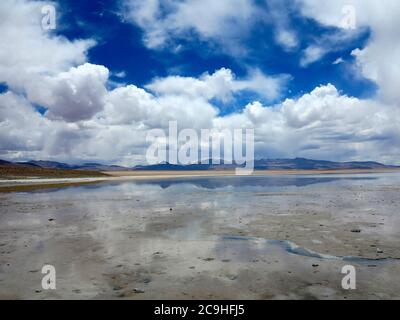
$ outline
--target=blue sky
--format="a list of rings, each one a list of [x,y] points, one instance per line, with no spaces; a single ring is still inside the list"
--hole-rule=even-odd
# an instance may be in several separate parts
[[[180,128],[203,129],[226,129],[249,128],[255,130],[255,157],[260,158],[286,158],[301,157],[331,160],[372,160],[398,164],[400,139],[400,43],[398,39],[400,5],[397,0],[386,0],[384,4],[373,0],[340,0],[327,2],[316,0],[129,0],[76,1],[3,0],[0,4],[0,107],[0,158],[12,160],[43,159],[71,162],[93,161],[130,165],[144,162],[147,148],[146,133],[152,129],[167,129],[169,121],[177,121]],[[49,16],[42,11],[50,5],[56,12],[56,30],[48,30],[43,24]]]
[[[333,52],[327,54],[319,61],[305,67],[300,65],[303,50],[317,39],[337,33],[336,28],[324,26],[316,21],[300,15],[293,7],[292,3],[288,2],[285,8],[290,14],[290,22],[299,37],[299,44],[296,50],[285,51],[274,39],[273,29],[269,22],[259,22],[252,26],[250,32],[236,41],[249,52],[239,56],[232,55],[220,44],[213,40],[205,41],[193,32],[192,36],[174,39],[174,47],[183,46],[179,52],[175,52],[171,46],[149,50],[143,43],[143,30],[138,26],[127,21],[122,17],[124,10],[121,1],[81,1],[67,0],[60,4],[62,12],[62,23],[65,27],[56,31],[71,40],[82,38],[95,38],[98,44],[88,51],[89,60],[93,63],[107,66],[113,73],[124,72],[126,76],[122,79],[114,76],[112,80],[122,83],[131,83],[141,87],[151,82],[153,78],[174,75],[189,77],[197,77],[206,72],[212,73],[221,68],[229,68],[239,77],[244,77],[250,68],[258,68],[268,75],[287,74],[292,78],[280,98],[272,102],[276,103],[286,98],[297,97],[312,90],[319,85],[331,83],[344,94],[361,98],[372,97],[375,93],[376,87],[373,82],[363,77],[355,76],[348,70],[355,58],[350,53],[357,48],[363,49],[371,34],[367,28],[357,32],[351,41],[344,43]],[[262,99],[249,92],[240,94],[235,102],[230,101],[229,106],[221,106],[221,114],[237,111],[255,98]],[[258,1],[259,10],[269,10],[266,1]],[[339,64],[333,64],[339,57],[345,61]]]

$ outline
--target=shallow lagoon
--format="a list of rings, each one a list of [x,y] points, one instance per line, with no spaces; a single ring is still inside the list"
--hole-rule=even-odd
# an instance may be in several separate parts
[[[400,298],[400,281],[397,276],[400,269],[400,214],[399,209],[400,173],[387,174],[267,176],[246,177],[186,178],[98,184],[26,193],[0,194],[0,298],[118,298],[141,299],[163,298],[236,299],[315,299]],[[41,267],[46,264],[54,265],[57,271],[57,290],[47,292],[41,288]],[[349,291],[341,289],[341,268],[349,264],[355,265],[357,272],[357,290]]]

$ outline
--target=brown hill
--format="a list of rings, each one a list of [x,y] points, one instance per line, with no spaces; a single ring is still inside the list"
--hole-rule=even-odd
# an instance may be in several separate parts
[[[58,178],[63,178],[86,177],[97,177],[108,176],[102,172],[96,171],[67,170],[63,169],[54,169],[44,168],[32,166],[14,165],[10,164],[0,164],[0,178],[4,178],[8,179],[25,177]]]

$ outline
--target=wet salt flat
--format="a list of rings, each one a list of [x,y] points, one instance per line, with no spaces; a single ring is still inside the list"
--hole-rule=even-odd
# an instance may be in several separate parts
[[[119,299],[225,299],[360,299],[400,298],[400,262],[400,213],[399,209],[400,173],[386,173],[385,174],[277,176],[194,178],[179,178],[158,180],[111,182],[26,193],[0,194],[0,298],[43,299],[65,298],[88,299],[114,298]],[[57,290],[44,290],[41,286],[41,267],[51,263],[56,269]],[[357,272],[357,290],[343,290],[341,269],[346,265],[353,265]]]

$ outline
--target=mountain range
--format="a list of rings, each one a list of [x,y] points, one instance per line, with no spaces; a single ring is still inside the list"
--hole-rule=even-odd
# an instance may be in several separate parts
[[[210,159],[207,164],[203,164],[179,165],[167,163],[162,163],[154,165],[141,165],[133,167],[126,167],[114,165],[106,165],[98,163],[84,163],[80,165],[71,165],[66,163],[51,161],[33,160],[25,162],[11,162],[0,159],[0,166],[7,166],[30,167],[58,169],[71,170],[111,171],[116,171],[145,170],[149,171],[164,170],[176,171],[203,170],[232,170],[236,168],[243,167],[234,163],[230,164],[223,163],[214,165]],[[267,159],[255,160],[254,166],[255,170],[321,170],[354,169],[376,169],[399,168],[398,166],[386,165],[376,162],[369,161],[363,162],[358,161],[350,162],[339,162],[320,160],[316,160],[301,158],[293,159]]]
[[[112,165],[105,165],[97,163],[84,163],[81,165],[72,165],[65,163],[52,161],[32,160],[25,162],[11,162],[3,160],[0,160],[0,166],[10,166],[38,168],[53,169],[75,170],[98,171],[119,171],[132,170],[129,168],[120,166]]]

